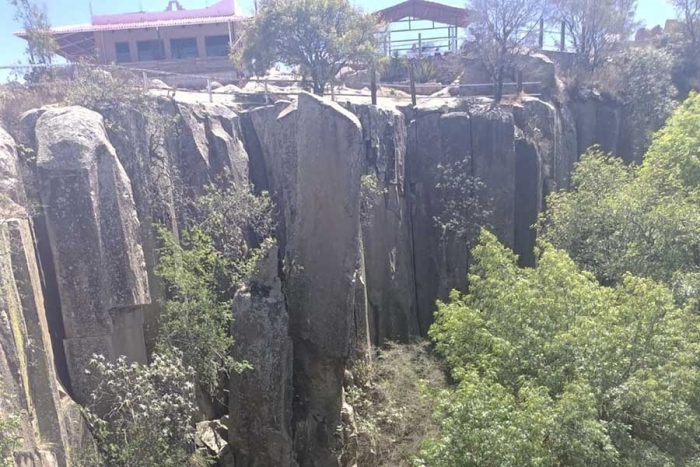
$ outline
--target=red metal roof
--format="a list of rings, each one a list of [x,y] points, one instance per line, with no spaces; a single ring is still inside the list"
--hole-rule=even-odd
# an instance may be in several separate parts
[[[173,20],[188,20],[215,17],[229,17],[238,15],[238,10],[234,0],[221,0],[212,6],[200,9],[195,9],[189,10],[184,8],[175,0],[171,0],[166,10],[154,12],[143,12],[125,13],[105,15],[97,15],[92,17],[91,21],[93,25],[115,25],[133,23],[146,23]]]
[[[466,27],[471,22],[470,19],[471,12],[465,8],[461,8],[425,0],[408,0],[379,11],[376,13],[382,21],[389,23],[401,20],[408,17],[425,20],[462,27]]]
[[[52,28],[48,31],[55,35],[70,33],[93,32],[132,29],[139,29],[161,27],[222,23],[233,22],[239,22],[247,19],[249,17],[234,15],[228,16],[221,16],[166,20],[126,23],[97,25],[89,24],[71,25]],[[14,36],[25,38],[28,34],[24,31],[17,31]]]

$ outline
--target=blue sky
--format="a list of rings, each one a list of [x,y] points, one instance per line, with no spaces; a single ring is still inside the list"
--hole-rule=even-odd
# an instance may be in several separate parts
[[[24,47],[24,41],[13,37],[12,32],[19,29],[19,25],[14,22],[13,18],[14,10],[7,0],[0,0],[0,66],[14,64],[22,58]],[[82,23],[88,23],[90,19],[89,0],[46,0],[52,25],[57,26]],[[92,6],[94,14],[104,14],[137,11],[141,9],[149,11],[156,11],[164,9],[167,4],[167,0],[92,0]],[[639,20],[650,26],[663,23],[668,19],[674,16],[674,12],[665,0],[639,0],[638,14]],[[368,10],[380,9],[398,2],[400,0],[354,0]],[[184,7],[192,9],[199,8],[212,4],[217,0],[180,0]],[[237,0],[243,13],[253,13],[253,0]],[[465,0],[437,0],[457,6],[465,5]],[[4,74],[0,71],[0,77]]]

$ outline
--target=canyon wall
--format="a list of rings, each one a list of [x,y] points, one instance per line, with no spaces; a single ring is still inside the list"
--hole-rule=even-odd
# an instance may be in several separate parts
[[[284,102],[241,112],[219,104],[187,104],[165,99],[158,101],[156,113],[167,121],[166,131],[156,132],[146,116],[124,110],[98,113],[77,107],[36,109],[24,116],[18,142],[0,131],[0,379],[13,404],[0,404],[0,414],[19,413],[23,438],[18,466],[70,466],[70,454],[87,438],[75,401],[84,402],[95,383],[85,371],[93,353],[145,362],[153,348],[165,288],[155,273],[158,253],[154,225],[162,224],[176,235],[189,225],[188,203],[204,192],[205,186],[224,174],[258,192],[269,191],[276,205],[276,244],[249,285],[237,292],[233,302],[234,358],[248,361],[254,369],[230,378],[228,407],[200,401],[201,417],[211,419],[229,415],[229,441],[238,467],[337,466],[344,372],[354,358],[366,358],[369,346],[426,335],[437,299],[445,299],[452,289],[466,290],[470,257],[467,238],[442,226],[446,198],[455,196],[443,180],[448,167],[457,180],[480,180],[479,188],[457,196],[473,196],[484,209],[482,222],[519,254],[523,265],[534,265],[535,223],[548,193],[570,186],[570,175],[579,153],[590,144],[618,141],[608,108],[577,102],[550,103],[529,97],[516,104],[494,108],[482,101],[459,99],[407,108],[335,103],[303,93],[296,102]],[[364,190],[369,180],[376,184],[370,196]]]

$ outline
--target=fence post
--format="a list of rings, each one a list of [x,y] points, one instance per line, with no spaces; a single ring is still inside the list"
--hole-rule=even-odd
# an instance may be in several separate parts
[[[267,80],[264,80],[265,101],[265,104],[269,104],[268,88],[268,84]]]
[[[333,79],[331,79],[330,82],[331,94],[331,98],[334,103],[335,101],[335,92]]]
[[[149,87],[148,79],[147,74],[144,70],[142,73],[143,85],[144,91],[148,91]]]
[[[521,94],[524,90],[523,81],[523,73],[521,70],[517,72],[517,94]]]
[[[415,107],[417,104],[416,89],[415,80],[414,65],[414,61],[412,58],[410,61],[409,71],[410,85],[410,90],[411,94],[412,104]]]
[[[418,56],[422,58],[422,35],[423,34],[419,33],[418,38]]]
[[[560,42],[560,51],[563,52],[566,50],[566,26],[564,22],[563,21],[561,25]]]
[[[539,31],[539,48],[542,49],[544,48],[544,18],[540,18]]]
[[[370,80],[371,99],[372,105],[377,105],[377,89],[376,74],[374,61],[371,62],[370,68],[371,82]]]
[[[207,78],[207,90],[209,98],[209,102],[213,102],[213,97],[211,85],[211,79],[209,78]]]

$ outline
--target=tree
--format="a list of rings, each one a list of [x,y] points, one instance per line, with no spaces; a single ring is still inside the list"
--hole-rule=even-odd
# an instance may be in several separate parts
[[[554,8],[550,19],[557,24],[562,24],[565,29],[567,41],[579,56],[582,65],[589,70],[593,70],[602,63],[617,46],[626,41],[635,31],[638,25],[635,21],[637,0],[550,0]]]
[[[469,0],[467,7],[475,14],[476,22],[469,28],[474,38],[466,44],[467,52],[475,55],[484,66],[496,84],[495,101],[499,103],[503,95],[503,85],[505,76],[513,65],[515,56],[526,52],[526,47],[533,39],[533,34],[542,18],[545,11],[545,0]]]
[[[700,197],[700,96],[696,95],[690,98],[675,112],[666,125],[656,134],[641,166],[627,167],[618,159],[594,149],[583,155],[572,176],[573,188],[570,192],[560,192],[550,195],[547,200],[548,209],[541,219],[539,232],[544,239],[567,251],[580,266],[593,272],[599,280],[606,284],[618,284],[627,272],[661,281],[686,290],[682,295],[699,296],[700,288],[686,281],[700,272],[700,213],[697,208]]]
[[[277,63],[300,68],[301,72],[310,76],[315,94],[322,95],[326,84],[334,78],[341,68],[352,63],[366,63],[374,55],[376,42],[374,35],[377,25],[374,16],[366,15],[347,0],[266,0],[245,32],[242,53],[235,59],[244,67],[260,75]]]
[[[37,3],[31,0],[9,0],[11,5],[15,7],[15,12],[14,19],[22,25],[27,35],[27,43],[26,52],[28,63],[34,65],[50,66],[59,48],[58,44],[50,33],[50,25],[47,12],[46,5]],[[35,80],[44,74],[42,70],[37,69],[27,75],[28,80]]]
[[[247,282],[260,257],[271,245],[272,223],[271,219],[272,205],[268,195],[256,196],[247,187],[230,185],[218,188],[211,184],[206,194],[198,199],[194,207],[196,224],[183,232],[179,243],[172,234],[163,228],[158,229],[162,244],[156,273],[166,281],[168,297],[161,315],[157,347],[159,352],[167,354],[174,348],[181,352],[184,364],[194,368],[198,384],[214,396],[222,378],[234,371],[240,371],[248,367],[244,362],[235,362],[230,355],[234,342],[229,330],[233,320],[232,300],[235,290]],[[250,240],[249,232],[257,238]]]
[[[676,10],[680,21],[682,21],[686,32],[687,37],[693,48],[699,44],[700,40],[700,0],[668,0]]]
[[[601,286],[590,273],[582,272],[564,252],[541,242],[537,268],[518,268],[516,255],[498,243],[495,236],[485,231],[473,253],[475,260],[467,296],[453,292],[448,303],[439,303],[436,321],[429,333],[439,353],[448,361],[457,386],[438,393],[436,420],[440,420],[440,435],[423,451],[424,463],[432,467],[492,466],[585,467],[698,465],[700,458],[700,409],[696,402],[700,394],[700,318],[691,306],[676,306],[670,289],[652,280],[625,275],[615,288]]]

